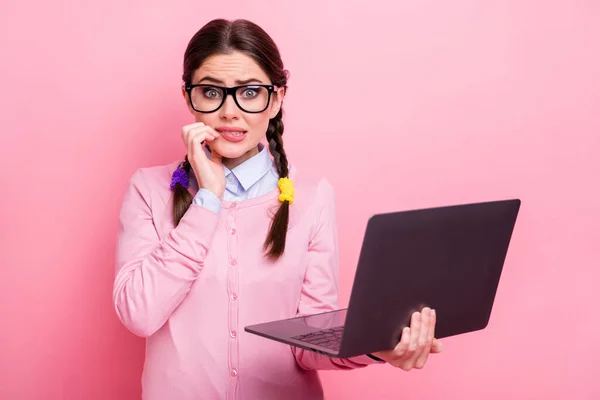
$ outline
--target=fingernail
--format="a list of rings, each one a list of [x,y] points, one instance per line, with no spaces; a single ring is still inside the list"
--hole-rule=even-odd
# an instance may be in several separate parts
[[[431,316],[434,317],[435,317],[436,313],[435,314],[435,309],[432,309],[431,312]]]

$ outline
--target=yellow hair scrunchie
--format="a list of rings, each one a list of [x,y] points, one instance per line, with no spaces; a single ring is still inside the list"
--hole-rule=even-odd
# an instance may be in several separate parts
[[[278,186],[281,192],[278,199],[282,202],[287,201],[292,204],[294,200],[294,189],[293,182],[288,178],[280,178],[278,182]]]

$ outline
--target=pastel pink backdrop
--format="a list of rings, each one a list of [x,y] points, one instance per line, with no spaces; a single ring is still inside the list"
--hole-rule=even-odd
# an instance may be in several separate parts
[[[120,326],[111,305],[115,237],[121,194],[136,167],[166,163],[183,157],[179,127],[191,121],[179,92],[182,55],[189,38],[207,21],[216,17],[253,19],[276,39],[292,77],[286,104],[286,146],[291,162],[302,168],[324,171],[337,189],[340,223],[343,305],[347,302],[366,219],[375,212],[520,196],[523,203],[488,330],[446,340],[445,354],[433,357],[425,370],[408,373],[382,365],[359,371],[322,374],[328,399],[398,398],[425,399],[600,399],[597,362],[600,351],[598,311],[599,252],[600,94],[600,6],[594,1],[472,0],[444,1],[249,1],[209,2],[184,1],[20,2],[11,0],[0,3],[0,111],[1,140],[0,399],[139,399],[144,343]]]

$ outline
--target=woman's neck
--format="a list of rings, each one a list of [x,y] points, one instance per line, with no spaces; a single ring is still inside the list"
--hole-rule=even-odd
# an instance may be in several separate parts
[[[225,158],[225,156],[222,160],[224,166],[231,170],[240,165],[244,162],[251,158],[259,153],[259,151],[258,147],[255,147],[239,157],[235,158]]]

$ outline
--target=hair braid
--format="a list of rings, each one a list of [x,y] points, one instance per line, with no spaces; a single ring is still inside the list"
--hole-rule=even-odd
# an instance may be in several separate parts
[[[289,217],[289,201],[283,201],[275,215],[272,221],[270,229],[264,244],[264,248],[267,252],[267,256],[271,259],[277,259],[284,253]],[[284,125],[282,119],[282,110],[280,110],[276,117],[270,120],[269,126],[266,133],[270,151],[273,156],[276,168],[280,178],[284,178],[288,177],[288,163],[287,156],[284,149],[282,136],[284,131]]]
[[[193,202],[193,198],[189,191],[185,187],[178,182],[175,187],[174,192],[173,213],[174,225],[177,226],[185,213],[192,203]],[[189,178],[192,173],[191,165],[189,162],[187,154],[184,161],[181,166],[188,176]]]

